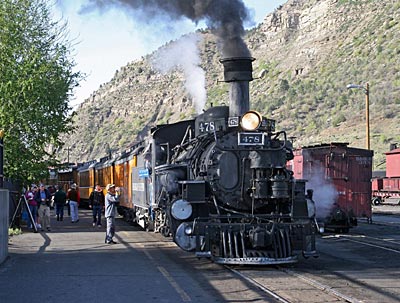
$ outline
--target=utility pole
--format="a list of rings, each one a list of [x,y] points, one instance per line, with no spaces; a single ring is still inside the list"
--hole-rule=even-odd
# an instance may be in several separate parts
[[[363,90],[366,96],[365,101],[366,123],[366,149],[370,150],[370,130],[369,111],[369,84],[368,81],[364,87],[363,85],[351,84],[347,85],[347,89],[352,89],[354,88]]]
[[[369,83],[366,83],[365,89],[366,99],[366,146],[369,151],[370,149],[370,131],[369,114]]]

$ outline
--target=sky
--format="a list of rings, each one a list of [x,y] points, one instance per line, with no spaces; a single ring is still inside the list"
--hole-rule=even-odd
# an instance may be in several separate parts
[[[71,55],[76,64],[75,69],[84,73],[86,77],[74,91],[74,95],[70,101],[70,106],[75,107],[89,97],[92,92],[98,89],[100,85],[111,80],[117,70],[131,62],[140,59],[144,56],[151,53],[167,42],[174,40],[186,33],[193,32],[197,28],[206,26],[202,24],[196,25],[190,20],[181,20],[173,23],[165,24],[146,23],[141,20],[136,20],[121,10],[113,9],[100,12],[98,10],[85,13],[81,12],[82,5],[86,4],[87,0],[57,0],[54,9],[54,19],[67,21],[68,39],[72,43],[73,51]],[[246,6],[252,13],[254,22],[250,24],[245,24],[246,28],[251,28],[262,22],[265,16],[287,0],[243,0]]]

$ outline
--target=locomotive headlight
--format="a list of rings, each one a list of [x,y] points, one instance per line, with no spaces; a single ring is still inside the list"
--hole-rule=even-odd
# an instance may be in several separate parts
[[[250,111],[243,115],[243,116],[241,120],[241,127],[245,130],[250,130],[248,131],[257,130],[261,124],[262,118],[261,114],[255,111]]]
[[[181,199],[177,200],[172,204],[171,210],[171,213],[174,218],[178,220],[185,220],[189,218],[192,214],[192,206],[188,201]]]

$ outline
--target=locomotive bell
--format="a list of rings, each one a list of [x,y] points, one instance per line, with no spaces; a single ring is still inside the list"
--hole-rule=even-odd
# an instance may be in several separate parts
[[[229,100],[230,98],[229,112],[230,116],[240,116],[249,110],[250,107],[249,102],[249,82],[253,80],[252,73],[252,63],[255,59],[251,57],[233,57],[229,58],[225,58],[220,60],[224,67],[224,81],[230,83]]]

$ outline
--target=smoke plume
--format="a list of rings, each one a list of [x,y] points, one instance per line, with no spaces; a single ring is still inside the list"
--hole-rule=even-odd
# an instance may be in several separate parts
[[[136,17],[140,14],[147,21],[157,21],[161,18],[167,18],[172,21],[183,18],[187,18],[196,23],[203,20],[218,39],[218,43],[224,58],[233,57],[250,57],[250,53],[245,43],[242,38],[245,32],[243,23],[250,20],[250,14],[244,4],[241,0],[89,0],[87,5],[82,8],[80,12],[86,12],[95,9],[105,10],[103,9],[118,7],[131,14]],[[162,26],[160,23],[156,26]]]
[[[205,106],[206,99],[205,78],[205,72],[200,66],[201,61],[197,45],[202,37],[197,34],[191,34],[185,36],[165,47],[160,49],[153,55],[152,62],[153,68],[165,74],[176,69],[180,70],[184,73],[185,81],[185,87],[193,99],[197,113],[201,113]]]

